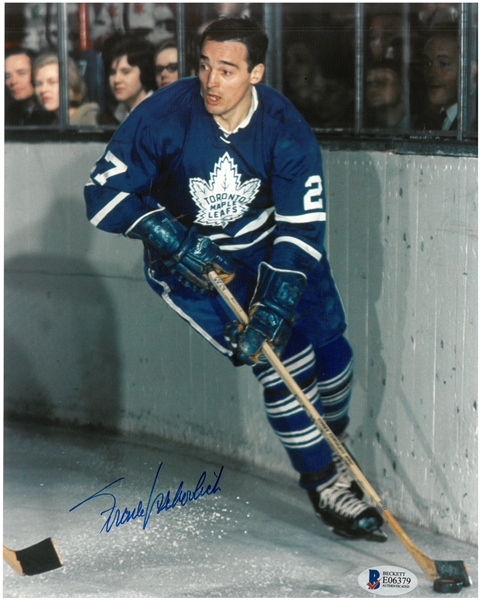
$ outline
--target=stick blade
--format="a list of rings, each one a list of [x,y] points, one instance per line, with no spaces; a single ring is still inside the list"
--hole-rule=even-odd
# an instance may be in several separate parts
[[[63,563],[54,542],[52,538],[48,538],[40,542],[27,548],[15,552],[17,559],[21,565],[23,574],[31,576],[39,574],[62,567]]]
[[[468,587],[472,584],[472,580],[466,564],[462,561],[459,560],[455,561],[449,561],[435,560],[434,562],[438,575],[442,578],[451,578],[461,580],[464,587]]]

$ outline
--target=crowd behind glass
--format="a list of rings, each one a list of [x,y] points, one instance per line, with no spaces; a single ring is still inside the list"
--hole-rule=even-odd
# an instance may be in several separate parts
[[[457,127],[459,67],[459,5],[451,3],[411,3],[405,18],[405,4],[365,4],[363,61],[362,120],[365,128],[393,131],[455,131]],[[179,59],[176,39],[176,5],[161,3],[112,3],[78,4],[68,3],[68,65],[69,102],[68,111],[69,125],[83,127],[118,126],[140,102],[160,88],[177,80]],[[296,3],[282,5],[282,91],[295,105],[313,127],[342,131],[353,127],[355,111],[355,4]],[[57,4],[36,3],[20,4],[5,3],[5,20],[5,125],[10,126],[55,126],[59,123],[60,91],[60,74],[57,43]],[[205,26],[217,16],[225,14],[246,14],[261,21],[264,7],[256,3],[185,4],[186,42],[186,75],[195,75],[198,56],[198,40]],[[476,105],[477,65],[476,55],[470,56],[467,77],[468,101]],[[466,129],[477,134],[476,107]]]

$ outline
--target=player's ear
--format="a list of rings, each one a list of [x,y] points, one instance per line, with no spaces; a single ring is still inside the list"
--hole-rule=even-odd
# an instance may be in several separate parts
[[[264,73],[265,68],[263,64],[260,63],[255,66],[252,70],[250,74],[250,80],[251,84],[255,84],[260,82],[262,80]]]

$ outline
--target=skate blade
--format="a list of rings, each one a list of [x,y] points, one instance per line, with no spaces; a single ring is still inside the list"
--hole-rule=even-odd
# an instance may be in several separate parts
[[[330,528],[335,534],[339,536],[347,539],[362,540],[372,541],[378,543],[383,543],[387,541],[388,537],[383,530],[379,529],[371,532],[363,532],[357,535],[352,535],[340,530],[330,527]]]
[[[369,541],[373,541],[379,543],[383,543],[387,541],[388,540],[388,536],[387,535],[382,529],[378,529],[378,530],[371,532],[366,532],[362,537],[362,539],[365,539]]]

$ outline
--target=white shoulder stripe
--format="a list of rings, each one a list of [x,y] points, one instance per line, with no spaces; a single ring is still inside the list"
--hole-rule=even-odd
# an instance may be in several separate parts
[[[293,223],[306,223],[313,222],[326,221],[326,212],[315,212],[296,216],[288,216],[280,215],[277,213],[275,217],[277,222],[278,221]]]
[[[314,258],[319,261],[322,257],[321,253],[311,246],[294,237],[290,236],[281,236],[275,239],[274,244],[279,244],[277,243],[285,242],[293,244],[299,247],[308,254]]]
[[[126,192],[121,192],[118,194],[93,217],[90,221],[94,226],[97,226],[116,206],[124,199],[130,194]]]
[[[260,228],[268,219],[274,210],[274,207],[270,207],[261,213],[257,218],[250,222],[233,236],[228,235],[223,233],[210,235],[209,237],[214,241],[219,239],[223,239],[227,238],[234,239],[241,237],[241,236],[256,230]]]
[[[264,231],[261,235],[251,242],[246,244],[229,244],[221,245],[221,249],[225,251],[231,251],[242,250],[253,246],[266,237],[274,230],[276,226],[274,226],[268,230]],[[211,236],[212,240],[214,236]]]
[[[239,237],[249,232],[257,229],[266,222],[271,214],[274,210],[274,207],[270,207],[264,211],[254,220],[249,223],[243,228],[239,230],[235,237]]]

